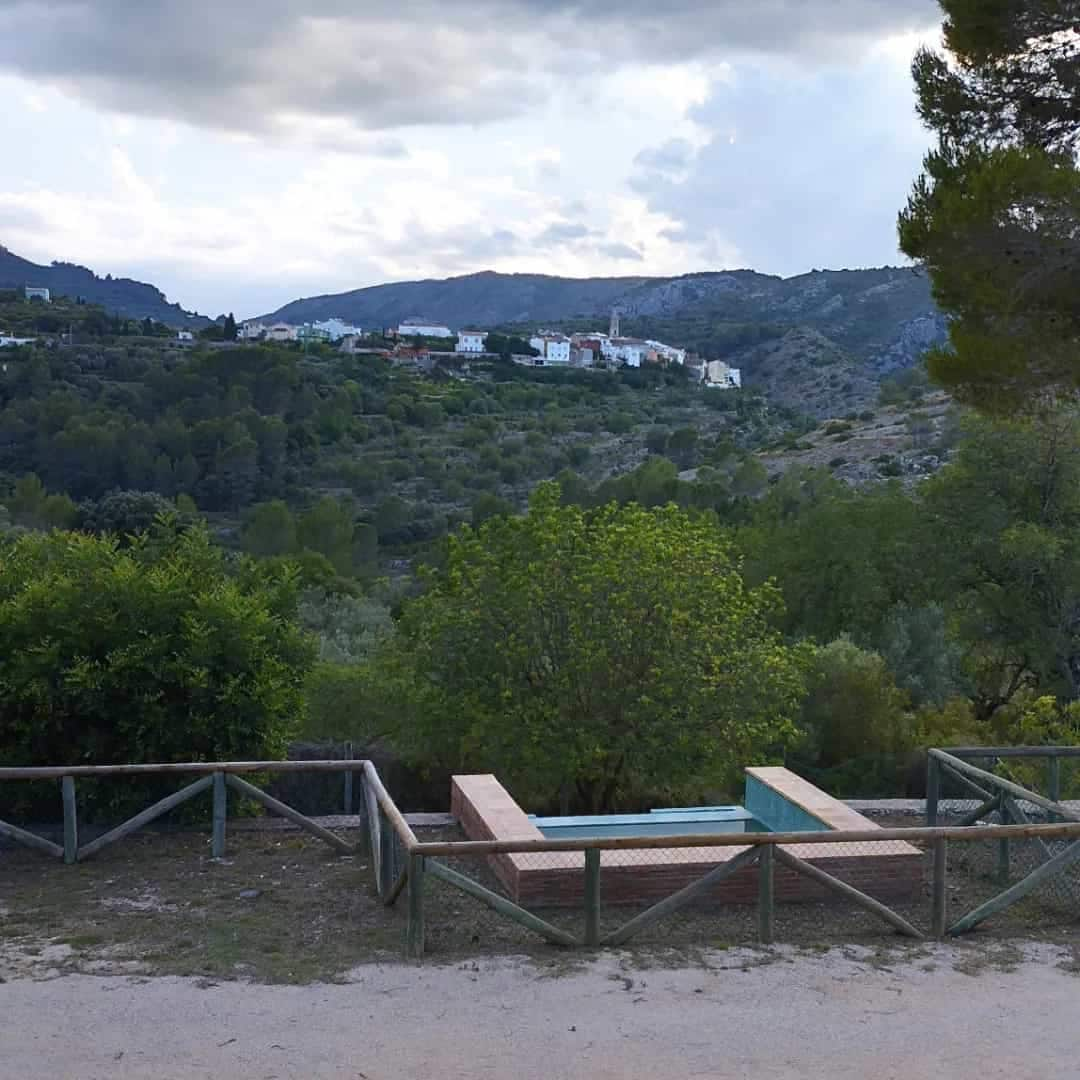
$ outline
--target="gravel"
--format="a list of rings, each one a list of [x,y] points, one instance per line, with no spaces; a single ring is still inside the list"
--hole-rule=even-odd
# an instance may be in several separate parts
[[[520,959],[481,960],[442,966],[365,965],[348,972],[344,985],[232,986],[175,978],[149,980],[71,975],[47,981],[20,980],[0,986],[4,1031],[0,1075],[27,1080],[74,1075],[86,1080],[203,1080],[242,1076],[305,1080],[495,1080],[656,1080],[660,1077],[774,1080],[930,1080],[967,1075],[985,1080],[1039,1080],[1075,1074],[1077,981],[1068,954],[1042,945],[1012,951],[1007,961],[971,967],[971,949],[935,946],[887,965],[851,948],[810,956],[788,949],[709,952],[690,965],[644,966],[627,954],[610,954],[571,971]]]

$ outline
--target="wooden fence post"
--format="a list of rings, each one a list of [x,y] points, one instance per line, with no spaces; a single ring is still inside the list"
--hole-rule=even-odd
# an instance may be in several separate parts
[[[225,854],[227,810],[227,790],[225,772],[218,771],[213,774],[213,813],[212,836],[212,858],[219,859],[223,858]]]
[[[421,959],[424,953],[425,941],[424,912],[424,883],[425,857],[417,853],[410,853],[408,870],[407,891],[408,918],[407,925],[407,955],[413,959]]]
[[[927,758],[927,785],[926,808],[926,827],[933,827],[937,825],[940,794],[940,779],[941,775],[940,764],[935,756],[929,754]]]
[[[600,943],[600,885],[601,851],[597,849],[590,849],[585,852],[585,875],[584,886],[585,920],[584,945],[596,948]]]
[[[353,809],[353,789],[354,779],[352,769],[347,769],[344,774],[344,815],[352,815]],[[345,751],[347,760],[352,760],[352,745],[350,741],[346,746]]]
[[[1052,802],[1060,802],[1061,786],[1061,778],[1060,759],[1057,755],[1053,755],[1048,758],[1048,796]],[[1058,820],[1058,815],[1049,812],[1047,820],[1051,822]]]
[[[73,864],[77,861],[78,853],[78,832],[75,782],[73,777],[65,775],[62,779],[62,793],[64,828],[64,853],[63,857],[66,864]]]
[[[758,913],[759,919],[759,939],[762,944],[772,944],[774,937],[774,847],[770,844],[759,845],[758,873],[759,877]]]
[[[999,883],[1008,885],[1010,878],[1010,846],[1008,838],[997,840],[997,860],[996,875]],[[999,798],[999,811],[1002,824],[1009,824],[1009,818],[1004,791]]]
[[[371,857],[372,849],[368,811],[368,802],[366,788],[366,781],[362,771],[359,775],[359,797],[357,805],[357,811],[359,818],[359,831],[360,839],[358,845],[358,853],[363,857]]]
[[[378,812],[380,821],[379,867],[377,877],[379,897],[384,897],[392,887],[396,879],[395,852],[398,841],[397,833],[389,823],[380,807]]]
[[[938,838],[932,841],[933,866],[932,887],[932,933],[935,938],[943,938],[946,933],[948,909],[947,882],[947,841],[943,838]]]

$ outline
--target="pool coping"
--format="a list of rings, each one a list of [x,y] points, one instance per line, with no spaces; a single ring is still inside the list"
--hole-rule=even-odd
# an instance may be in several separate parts
[[[633,902],[672,892],[747,849],[743,846],[605,850],[600,875],[605,894],[615,901]],[[881,841],[860,849],[850,844],[782,845],[783,849],[863,889],[873,884],[875,896],[909,896],[922,880],[922,851],[905,841]],[[510,853],[489,856],[489,864],[511,897],[519,902],[562,906],[579,901],[583,888],[584,853],[560,852]],[[546,838],[493,774],[453,776],[451,810],[470,840],[542,840]],[[784,767],[747,767],[747,775],[822,824],[823,829],[878,831],[880,826]],[[819,898],[822,888],[791,872],[777,874],[777,894],[780,899]],[[749,899],[749,882],[756,883],[756,867],[750,866],[717,887],[717,895],[729,899]]]

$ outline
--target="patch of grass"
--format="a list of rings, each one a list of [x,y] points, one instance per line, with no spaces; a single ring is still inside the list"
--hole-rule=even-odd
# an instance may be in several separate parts
[[[104,944],[107,939],[103,934],[93,933],[87,934],[77,934],[59,938],[58,943],[67,945],[74,949],[82,949],[95,947]]]

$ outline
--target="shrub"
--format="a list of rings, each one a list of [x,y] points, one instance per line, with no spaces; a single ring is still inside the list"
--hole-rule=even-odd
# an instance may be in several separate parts
[[[846,638],[841,638],[816,651],[808,679],[809,693],[803,706],[802,725],[808,736],[804,747],[816,765],[827,768],[868,754],[893,753],[906,748],[905,733],[908,698],[897,686],[881,655],[861,649]]]
[[[626,434],[633,430],[635,423],[634,418],[629,414],[625,412],[617,412],[608,416],[605,423],[608,431],[613,434]]]
[[[303,710],[302,685],[313,658],[312,642],[295,626],[295,574],[286,567],[264,567],[242,558],[229,563],[201,526],[179,534],[161,529],[141,536],[126,550],[113,538],[61,532],[21,536],[6,548],[0,567],[0,757],[5,764],[40,765],[281,758]],[[87,796],[90,811],[109,812],[145,802],[176,785],[152,777]]]

